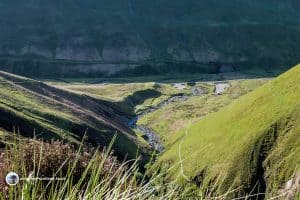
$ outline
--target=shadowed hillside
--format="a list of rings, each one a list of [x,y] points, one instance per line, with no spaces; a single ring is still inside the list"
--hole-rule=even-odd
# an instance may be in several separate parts
[[[0,127],[10,131],[16,130],[26,137],[33,137],[34,133],[38,138],[65,140],[75,143],[79,143],[85,134],[88,142],[95,146],[107,146],[110,142],[115,133],[118,135],[114,148],[117,154],[123,157],[127,155],[131,158],[135,158],[138,148],[143,152],[143,148],[139,143],[134,132],[124,125],[120,117],[112,104],[104,101],[94,99],[85,95],[80,95],[58,89],[37,81],[9,74],[4,72],[0,72]]]
[[[300,3],[295,0],[279,1],[263,0],[259,1],[241,0],[233,0],[229,1],[217,0],[157,1],[137,0],[89,0],[85,1],[77,0],[53,0],[31,1],[23,0],[15,1],[3,0],[0,4],[0,26],[4,28],[0,33],[0,69],[33,77],[84,77],[162,75],[169,73],[215,73],[233,71],[262,73],[271,72],[279,72],[300,61],[299,47],[300,39],[299,29],[300,21],[299,13]]]

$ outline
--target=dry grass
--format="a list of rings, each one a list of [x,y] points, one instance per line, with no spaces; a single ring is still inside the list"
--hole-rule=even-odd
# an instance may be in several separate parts
[[[75,147],[61,142],[55,141],[48,143],[42,141],[30,139],[25,139],[8,145],[6,149],[1,149],[0,160],[0,188],[5,199],[10,199],[9,192],[11,188],[5,183],[5,178],[6,174],[12,171],[16,172],[21,179],[20,184],[23,188],[26,184],[22,178],[34,177],[45,178],[50,178],[55,177],[62,178],[66,178],[70,172],[71,167],[72,169],[72,176],[71,174],[72,186],[81,182],[82,187],[86,187],[92,175],[92,167],[87,171],[91,162],[98,163],[98,165],[101,170],[97,176],[101,179],[105,179],[109,178],[112,185],[116,182],[119,175],[123,174],[127,169],[127,165],[121,164],[113,154],[113,152],[107,153],[96,150],[97,149],[81,148],[75,151]],[[45,188],[49,181],[41,181],[41,188]]]
[[[53,141],[49,143],[44,142],[30,139],[27,139],[18,144],[17,147],[9,146],[7,150],[2,153],[2,162],[3,164],[0,172],[2,177],[10,171],[12,166],[17,170],[18,174],[22,176],[26,176],[28,174],[22,174],[23,169],[24,167],[26,172],[31,172],[39,170],[39,177],[52,177],[56,172],[60,170],[63,174],[66,174],[71,163],[78,159],[78,161],[73,173],[74,178],[78,180],[86,167],[88,163],[92,158],[93,154],[92,149],[84,149],[79,152],[76,151],[74,146],[57,141]],[[109,167],[115,169],[110,173],[114,173],[119,166],[118,162],[116,157],[112,156],[112,152],[105,163],[103,173],[108,173]],[[99,152],[98,159],[100,160],[105,158],[105,154]],[[18,165],[17,166],[15,162],[17,159],[19,163],[25,164],[22,166]],[[62,167],[62,162],[64,164]],[[38,166],[35,165],[38,163]]]

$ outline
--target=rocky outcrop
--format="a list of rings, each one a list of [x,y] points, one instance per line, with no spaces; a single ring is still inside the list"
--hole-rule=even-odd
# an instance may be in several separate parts
[[[294,200],[297,197],[295,196],[300,194],[300,172],[299,172],[295,174],[294,177],[287,181],[282,189],[279,190],[277,194],[278,199]]]
[[[195,59],[195,61],[200,62],[206,63],[211,62],[216,62],[220,61],[221,56],[219,52],[211,49],[204,49],[200,51],[196,49],[197,50],[191,51],[193,52],[193,56]]]
[[[28,46],[23,46],[25,47],[21,48],[20,53],[19,55],[24,56],[29,55],[40,56],[46,58],[53,58],[53,55],[51,51],[43,47],[33,46],[35,45],[32,45]],[[12,51],[11,53],[13,53]]]
[[[60,47],[56,48],[55,55],[55,59],[71,60],[78,61],[102,61],[102,59],[97,49],[96,48],[82,47],[84,48],[67,46],[65,47]]]
[[[136,62],[143,61],[148,59],[150,55],[150,50],[133,46],[126,46],[128,47],[119,48],[109,47],[105,47],[102,51],[103,60],[107,62],[121,62],[119,61],[128,62]]]
[[[149,144],[152,148],[157,150],[158,152],[162,152],[164,150],[164,146],[162,145],[161,140],[159,136],[156,132],[149,128],[143,125],[139,126],[136,126],[136,129],[141,132],[145,134],[145,138]]]
[[[175,46],[169,46],[167,49],[168,54],[174,59],[176,60],[187,61],[194,61],[193,55],[191,54],[189,50],[188,50],[183,47],[178,46],[174,45]]]

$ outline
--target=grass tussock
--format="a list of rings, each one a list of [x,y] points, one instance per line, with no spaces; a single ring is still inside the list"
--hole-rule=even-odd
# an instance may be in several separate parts
[[[0,164],[0,184],[1,188],[0,199],[172,199],[179,195],[179,191],[175,183],[166,184],[159,187],[157,177],[147,178],[141,174],[138,165],[138,159],[120,163],[110,150],[109,146],[106,151],[103,151],[80,148],[76,150],[70,145],[57,142],[46,143],[41,141],[31,140],[22,140],[8,145],[7,148],[2,150]],[[15,172],[19,175],[20,181],[16,186],[10,186],[6,184],[5,179],[6,174],[11,171]]]
[[[184,187],[179,186],[177,182],[166,179],[166,175],[172,167],[160,172],[150,174],[147,170],[142,174],[138,164],[139,159],[123,162],[118,161],[111,150],[111,146],[104,151],[80,148],[76,150],[71,145],[53,141],[49,143],[30,139],[8,142],[6,149],[1,149],[0,164],[0,199],[10,200],[19,199],[29,200],[30,199],[50,199],[54,200],[59,199],[98,199],[122,199],[126,200],[145,199],[203,199],[224,199],[236,190],[231,190],[217,197],[214,196],[215,188],[208,188],[198,187],[191,183],[187,183]],[[20,180],[18,184],[14,186],[9,186],[5,181],[5,177],[10,172],[16,172],[19,176]]]
[[[90,161],[93,157],[93,150],[85,148],[86,149],[81,149],[77,152],[75,151],[73,146],[69,144],[65,144],[61,142],[56,141],[52,141],[49,143],[44,142],[30,139],[26,139],[28,140],[23,141],[14,147],[10,145],[7,150],[2,153],[3,164],[0,173],[4,176],[13,168],[15,172],[16,172],[23,177],[27,177],[28,173],[24,173],[24,171],[31,173],[38,172],[38,176],[43,178],[46,177],[51,177],[57,173],[58,171],[62,174],[67,174],[69,167],[72,163],[77,162],[72,173],[74,179],[78,181]],[[111,174],[115,173],[120,165],[116,157],[112,155],[112,151],[109,156],[105,159],[106,154],[102,152],[97,152],[97,156],[95,156],[97,160],[104,160],[102,174]]]

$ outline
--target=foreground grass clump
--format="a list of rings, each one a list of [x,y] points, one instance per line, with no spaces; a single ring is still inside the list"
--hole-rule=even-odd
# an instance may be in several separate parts
[[[82,149],[78,152],[74,151],[74,147],[70,145],[59,142],[53,141],[49,143],[43,142],[41,141],[28,139],[28,140],[23,141],[14,147],[10,147],[3,155],[3,167],[1,171],[1,175],[3,176],[9,172],[12,168],[16,170],[23,177],[27,177],[27,173],[24,174],[24,170],[31,173],[38,172],[38,177],[50,177],[56,174],[58,171],[62,174],[68,174],[69,166],[76,161],[76,165],[72,173],[73,178],[78,181],[92,157],[93,157],[92,149]],[[101,176],[108,173],[115,173],[120,165],[116,158],[111,154],[105,159],[105,153],[98,152],[97,159],[101,160],[105,160]],[[21,163],[22,165],[18,164]],[[61,164],[66,163],[63,165]]]
[[[208,199],[226,199],[228,195],[235,191],[229,191],[224,194],[217,197],[213,196],[215,188],[198,188],[188,182],[183,188],[175,182],[165,179],[165,172],[150,175],[147,171],[144,173],[149,175],[141,175],[138,165],[138,160],[123,162],[118,161],[109,148],[102,152],[97,150],[80,148],[76,152],[72,146],[58,142],[47,143],[40,141],[29,139],[13,141],[6,142],[7,148],[1,150],[0,163],[0,199],[22,199],[26,200],[33,199],[50,199],[54,200],[61,199],[89,199],[93,200],[104,199],[119,199],[130,200],[143,199],[147,200],[166,199],[197,199],[201,200]],[[6,184],[5,179],[6,173],[14,171],[21,177],[19,183],[15,186],[10,186]],[[52,177],[52,180],[47,179]]]
[[[171,183],[157,187],[155,182],[157,182],[154,177],[147,180],[140,174],[137,160],[125,162],[120,162],[112,154],[109,147],[105,152],[80,148],[76,152],[72,146],[58,142],[45,143],[41,141],[33,140],[23,140],[16,142],[11,142],[6,149],[2,151],[0,162],[1,164],[0,172],[1,180],[0,184],[1,188],[0,199],[99,199],[172,199],[179,195],[177,187]],[[4,180],[7,173],[12,171],[15,172],[20,176],[20,182],[15,186],[7,186]],[[52,180],[47,180],[47,178],[55,178]],[[43,179],[34,179],[38,177]]]

